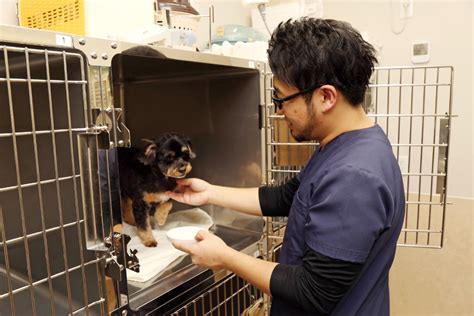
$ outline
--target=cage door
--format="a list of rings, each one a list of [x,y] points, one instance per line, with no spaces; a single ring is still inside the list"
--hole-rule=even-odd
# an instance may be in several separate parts
[[[56,48],[41,49],[0,44],[0,186],[0,315],[105,315],[107,311],[103,270],[104,258],[85,249],[77,135],[88,130],[90,123],[88,114],[87,93],[86,62],[81,54]]]
[[[403,246],[441,248],[443,243],[445,217],[447,201],[446,196],[447,192],[448,158],[450,127],[452,123],[452,87],[453,69],[449,65],[435,67],[376,67],[363,105],[368,115],[384,129],[392,145],[394,155],[399,163],[404,181],[406,201],[406,217],[398,245]],[[272,87],[267,90],[265,127],[266,135],[267,176],[271,185],[279,185],[298,173],[315,150],[317,142],[298,143],[292,138],[282,117],[275,114],[271,100]],[[270,220],[269,228],[272,247],[275,248],[277,240],[281,241],[282,232],[285,226],[286,218]],[[268,80],[271,85],[271,74],[268,74]]]

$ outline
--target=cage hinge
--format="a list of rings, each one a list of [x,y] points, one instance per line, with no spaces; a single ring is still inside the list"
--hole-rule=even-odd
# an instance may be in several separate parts
[[[131,237],[125,234],[114,232],[111,238],[106,238],[105,243],[109,250],[107,254],[105,271],[106,275],[116,280],[121,280],[122,272],[125,267],[133,271],[138,273],[140,270],[140,266],[139,261],[136,255],[138,251],[135,249],[130,249],[128,254],[127,250],[127,245],[131,239]]]

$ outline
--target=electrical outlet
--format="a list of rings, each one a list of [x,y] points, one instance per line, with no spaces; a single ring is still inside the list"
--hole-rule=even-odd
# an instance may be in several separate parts
[[[411,18],[413,15],[413,0],[400,0],[400,19],[404,19]]]

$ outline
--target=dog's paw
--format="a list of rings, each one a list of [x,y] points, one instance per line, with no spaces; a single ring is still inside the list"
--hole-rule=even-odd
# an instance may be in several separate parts
[[[143,242],[146,247],[156,247],[157,245],[157,241],[155,240],[147,240]]]
[[[153,236],[151,229],[147,230],[144,230],[138,229],[137,233],[141,240],[144,246],[145,245],[147,247],[155,247],[157,246],[157,242]]]

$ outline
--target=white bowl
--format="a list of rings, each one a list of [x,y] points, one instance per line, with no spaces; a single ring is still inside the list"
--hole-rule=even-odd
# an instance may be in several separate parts
[[[175,241],[182,242],[189,244],[192,244],[197,242],[195,238],[196,234],[201,230],[207,230],[205,229],[200,227],[192,226],[181,226],[183,227],[178,227],[168,230],[167,235],[167,239],[171,242]]]

